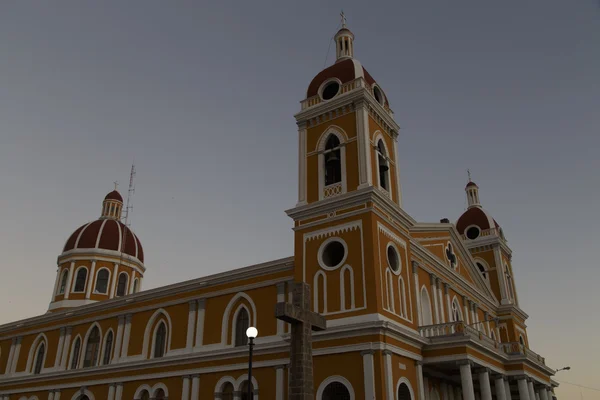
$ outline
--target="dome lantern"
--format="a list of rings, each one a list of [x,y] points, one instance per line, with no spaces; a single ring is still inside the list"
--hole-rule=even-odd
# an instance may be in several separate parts
[[[117,190],[118,183],[115,181],[115,189],[111,192],[106,195],[103,202],[102,210],[100,219],[108,219],[119,220],[121,219],[123,203],[123,198]]]
[[[354,49],[353,44],[354,35],[346,26],[346,19],[344,14],[342,10],[341,14],[341,21],[342,25],[341,29],[337,32],[335,36],[336,48],[336,62],[346,59],[353,58]]]

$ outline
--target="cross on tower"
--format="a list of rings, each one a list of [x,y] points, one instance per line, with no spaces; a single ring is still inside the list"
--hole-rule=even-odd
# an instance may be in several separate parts
[[[344,13],[343,10],[342,10],[340,14],[341,18],[342,28],[345,28],[346,26],[346,18]]]
[[[293,283],[293,292],[292,303],[281,302],[276,304],[275,317],[291,324],[290,372],[290,381],[288,387],[288,400],[314,400],[312,352],[312,330],[319,331],[326,329],[326,321],[324,317],[317,313],[310,311],[310,286],[303,282]]]
[[[471,182],[471,174],[469,169],[467,169],[468,179],[469,182]]]
[[[116,191],[118,187],[119,184],[118,181],[115,181],[113,182],[115,186],[114,190]]]

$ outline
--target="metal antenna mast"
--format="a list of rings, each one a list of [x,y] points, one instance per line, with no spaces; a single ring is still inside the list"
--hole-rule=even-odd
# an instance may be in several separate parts
[[[125,209],[125,213],[124,224],[125,228],[129,228],[131,221],[130,215],[133,209],[133,195],[135,191],[134,178],[136,173],[135,168],[135,164],[132,164],[130,175],[129,186],[128,190],[127,201]],[[120,260],[119,264],[122,265],[123,261],[124,252],[126,247],[127,235],[126,229],[123,229],[123,238],[121,243],[120,256]]]

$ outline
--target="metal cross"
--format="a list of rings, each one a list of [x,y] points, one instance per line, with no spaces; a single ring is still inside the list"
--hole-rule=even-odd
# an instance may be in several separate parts
[[[341,18],[342,28],[345,28],[346,26],[346,18],[344,13],[343,10],[342,10],[340,14]]]
[[[471,174],[469,169],[467,169],[468,177],[469,182],[471,182]]]
[[[115,188],[114,190],[116,191],[118,187],[119,184],[118,181],[114,181],[113,184],[114,182]]]

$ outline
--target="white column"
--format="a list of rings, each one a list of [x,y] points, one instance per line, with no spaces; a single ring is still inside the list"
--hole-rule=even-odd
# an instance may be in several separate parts
[[[190,376],[183,376],[182,391],[182,395],[181,400],[189,400],[190,394]]]
[[[533,384],[531,380],[528,380],[528,385],[530,400],[536,400],[535,392],[534,389]]]
[[[502,376],[498,376],[495,380],[494,384],[495,388],[496,396],[496,400],[506,400],[506,398],[504,380]]]
[[[63,348],[65,336],[66,332],[65,327],[61,327],[60,330],[59,341],[57,347],[54,365],[54,369],[58,369],[60,365]]]
[[[69,269],[69,271],[67,281],[65,287],[64,299],[68,299],[69,298],[69,294],[71,290],[71,284],[73,276],[74,270],[75,262],[71,262]]]
[[[121,314],[118,318],[118,324],[117,331],[114,348],[114,356],[111,363],[117,363],[119,360],[121,353],[121,346],[123,338],[124,318],[126,318],[122,315]]]
[[[495,260],[497,277],[499,284],[501,296],[501,304],[503,305],[512,303],[508,298],[507,292],[506,281],[503,264],[501,258],[499,245],[497,244],[493,246],[494,258]]]
[[[471,320],[473,325],[474,323],[476,328],[479,332],[480,328],[478,323],[479,321],[477,310],[478,305],[474,302],[472,302],[471,305]]]
[[[438,308],[438,298],[436,284],[436,277],[434,274],[430,274],[431,288],[431,297],[432,297],[434,301],[433,302],[434,311],[433,316],[435,320],[434,323],[439,325],[440,321],[440,320]]]
[[[307,134],[306,125],[305,121],[298,124],[299,141],[299,145],[298,147],[299,151],[298,188],[298,206],[306,204],[306,181],[307,183],[306,174],[306,132]]]
[[[473,380],[471,370],[471,362],[467,361],[464,361],[458,365],[460,365],[460,371],[462,387],[463,396],[463,400],[475,400],[475,396],[473,384]]]
[[[371,149],[369,136],[369,121],[368,110],[364,100],[356,101],[356,117],[357,125],[358,147],[359,177],[359,189],[372,185]]]
[[[445,283],[444,286],[444,292],[446,301],[447,311],[447,316],[448,314],[447,321],[449,322],[453,322],[452,314],[452,310],[450,297],[449,288],[449,284]]]
[[[17,338],[15,336],[13,339],[12,337],[11,345],[9,353],[6,367],[5,372],[6,375],[9,375],[12,368],[12,364],[14,356],[14,350],[15,352]]]
[[[445,323],[446,321],[444,309],[444,303],[442,289],[442,285],[443,285],[442,281],[438,278],[436,283],[437,291],[438,289],[439,302],[440,322]]]
[[[400,164],[398,159],[397,142],[397,137],[393,139],[393,148],[394,154],[393,158],[395,162],[396,181],[397,191],[397,201],[398,205],[402,208],[402,192],[401,188],[400,169]],[[396,132],[397,136],[398,132]]]
[[[55,299],[55,297],[57,294],[59,283],[61,276],[61,269],[59,265],[57,269],[57,274],[53,292],[52,293],[51,301],[52,303]]]
[[[54,400],[60,400],[61,392],[60,390],[55,390],[54,393]],[[6,399],[8,400],[8,398]]]
[[[526,378],[522,378],[518,380],[518,382],[519,400],[533,400],[535,399],[530,399],[528,387]]]
[[[115,263],[113,268],[112,281],[112,282],[110,290],[110,298],[114,298],[116,289],[117,282],[117,278],[119,266],[118,263]]]
[[[508,378],[504,378],[505,394],[506,400],[512,400],[512,397],[510,383],[509,384]]]
[[[415,362],[416,366],[417,379],[418,391],[418,399],[420,400],[424,400],[425,398],[424,380],[423,376],[422,363],[421,361],[417,361]]]
[[[275,366],[276,372],[276,399],[274,400],[283,400],[284,398],[284,366],[277,366],[276,368]]]
[[[70,347],[71,337],[72,327],[67,327],[66,330],[66,335],[64,341],[63,348],[61,356],[60,368],[61,370],[65,370],[67,366],[69,351]]]
[[[192,400],[199,400],[199,375],[194,375],[193,374],[192,379],[191,399]]]
[[[285,301],[285,282],[281,282],[276,285],[277,291],[277,303],[280,303]],[[280,335],[284,334],[284,329],[285,323],[283,320],[277,319],[277,335]]]
[[[384,350],[383,353],[384,357],[385,369],[385,375],[386,393],[387,399],[394,399],[393,379],[392,360],[392,353],[388,350]]]
[[[196,322],[195,343],[195,347],[199,347],[203,345],[204,318],[205,314],[205,299],[199,299],[197,302],[197,318]]]
[[[412,269],[415,288],[415,293],[417,310],[418,326],[422,326],[422,314],[420,298],[420,289],[418,271],[418,263],[414,261],[412,261]]]
[[[487,368],[483,368],[479,370],[478,375],[480,388],[481,400],[492,400],[492,395],[489,377],[489,373]]]
[[[440,385],[442,400],[449,400],[448,391],[448,387],[446,382],[442,382]]]
[[[122,400],[123,384],[121,383],[117,383],[116,389],[116,393],[115,400]]]
[[[87,278],[87,287],[86,292],[85,299],[89,299],[91,295],[92,290],[92,286],[94,285],[95,272],[96,262],[96,260],[92,261],[91,269],[90,273]]]
[[[122,359],[126,359],[128,355],[128,348],[130,339],[131,327],[132,314],[127,314],[125,317],[125,325],[123,337],[123,344],[122,346],[120,358]]]
[[[54,391],[49,391],[48,396],[48,400],[54,400]]]
[[[470,324],[469,311],[470,308],[469,303],[470,303],[469,299],[465,296],[463,296],[463,314],[464,322],[468,325]]]
[[[129,284],[129,288],[128,292],[129,294],[133,294],[133,289],[136,277],[136,272],[137,271],[133,270],[131,276]]]
[[[455,389],[451,384],[448,388],[448,392],[449,400],[455,400],[455,394],[456,390]],[[459,398],[458,400],[460,400]]]
[[[365,391],[365,400],[375,400],[375,379],[373,358],[374,350],[366,350],[361,352],[363,359],[363,376]]]
[[[111,384],[110,383],[108,392],[108,396],[107,400],[114,400],[115,396],[115,384]]]
[[[16,372],[16,368],[19,360],[20,351],[21,347],[22,337],[17,337],[16,342],[15,350],[13,356],[13,360],[12,360],[10,373],[13,374]]]
[[[192,352],[194,343],[194,338],[195,326],[197,307],[197,300],[193,300],[188,302],[188,306],[189,304],[187,327],[186,346],[186,352]]]
[[[486,310],[484,313],[484,316],[485,322],[487,329],[487,333],[486,333],[490,338],[491,336],[491,328],[489,318],[489,314]]]
[[[549,399],[547,390],[546,388],[542,388],[539,392],[540,398],[540,400],[552,400],[550,399]]]

